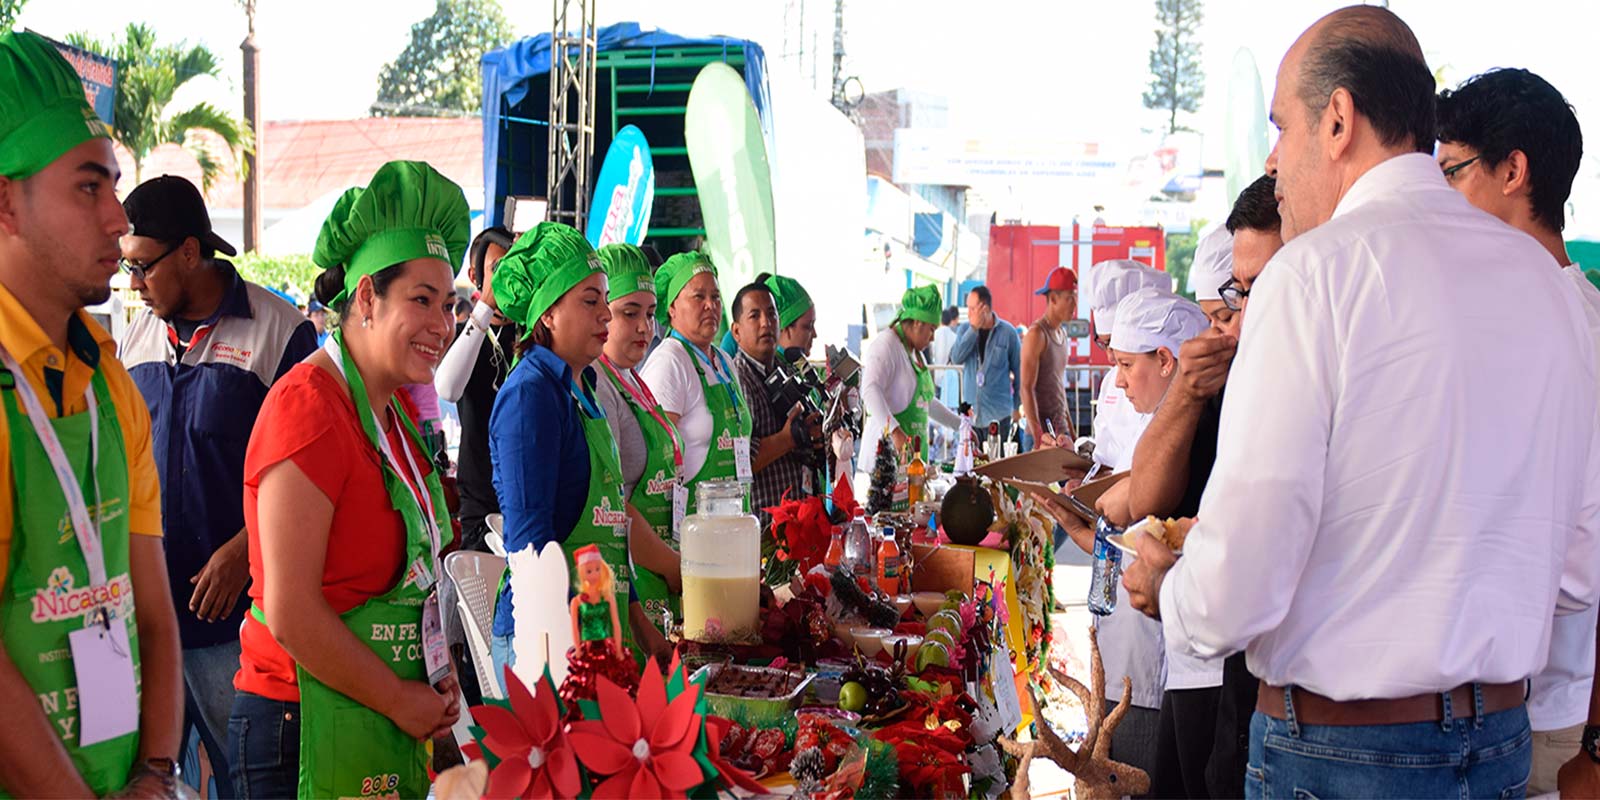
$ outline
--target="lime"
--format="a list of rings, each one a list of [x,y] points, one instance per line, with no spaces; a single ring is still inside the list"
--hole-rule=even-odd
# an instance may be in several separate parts
[[[853,712],[859,712],[865,706],[867,699],[867,691],[861,683],[854,681],[846,682],[841,688],[838,699],[838,707],[843,710]]]
[[[951,632],[943,628],[930,629],[924,639],[924,645],[931,643],[938,643],[948,649],[954,645],[955,637]]]
[[[962,632],[962,622],[958,612],[952,611],[940,611],[927,621],[927,628],[929,632],[940,629],[948,630],[953,637],[958,637]]]
[[[947,667],[949,663],[949,652],[944,644],[937,641],[925,640],[918,654],[916,661],[916,668],[919,672],[931,666]]]

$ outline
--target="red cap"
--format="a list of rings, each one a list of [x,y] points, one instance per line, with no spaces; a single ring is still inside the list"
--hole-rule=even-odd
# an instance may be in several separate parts
[[[1075,272],[1068,267],[1058,266],[1050,271],[1043,286],[1035,291],[1035,295],[1044,295],[1052,291],[1076,291],[1078,283]]]

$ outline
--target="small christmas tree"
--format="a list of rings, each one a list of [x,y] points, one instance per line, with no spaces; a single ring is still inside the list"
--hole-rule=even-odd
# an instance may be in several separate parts
[[[878,444],[868,497],[867,510],[870,515],[890,510],[894,501],[894,486],[898,472],[898,466],[893,450],[891,436],[885,435]]]

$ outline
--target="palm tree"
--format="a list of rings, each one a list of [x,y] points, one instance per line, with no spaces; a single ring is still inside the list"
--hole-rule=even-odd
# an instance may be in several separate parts
[[[242,155],[253,151],[253,135],[248,123],[204,101],[182,111],[168,111],[177,88],[199,75],[217,77],[220,72],[218,58],[203,45],[189,46],[185,41],[174,45],[159,44],[153,30],[141,24],[129,23],[124,36],[104,45],[79,32],[68,37],[70,45],[111,56],[117,63],[113,130],[117,140],[129,151],[134,163],[135,184],[142,181],[142,163],[155,148],[170,143],[186,147],[194,156],[201,167],[203,188],[208,189],[225,166],[192,132],[205,130],[215,134],[232,154],[242,176],[246,166]]]

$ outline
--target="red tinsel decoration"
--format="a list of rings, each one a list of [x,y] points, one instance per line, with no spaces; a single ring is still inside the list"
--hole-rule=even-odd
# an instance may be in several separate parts
[[[603,676],[631,695],[637,694],[640,673],[636,664],[629,657],[616,653],[611,638],[580,642],[568,651],[568,674],[560,688],[560,695],[566,710],[566,719],[571,721],[581,718],[578,708],[578,700],[597,700],[597,679]]]

